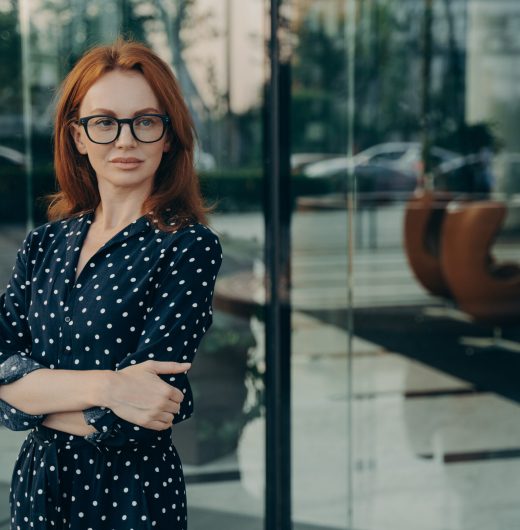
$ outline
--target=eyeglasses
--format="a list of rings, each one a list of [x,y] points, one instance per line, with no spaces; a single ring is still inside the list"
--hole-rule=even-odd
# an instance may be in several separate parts
[[[97,115],[87,116],[79,119],[78,122],[83,126],[88,137],[93,143],[102,144],[108,144],[113,142],[119,137],[121,130],[123,124],[128,124],[134,138],[140,142],[147,143],[151,143],[159,141],[164,135],[167,126],[170,122],[170,118],[166,115],[156,114],[142,114],[133,118],[121,119],[105,115]]]

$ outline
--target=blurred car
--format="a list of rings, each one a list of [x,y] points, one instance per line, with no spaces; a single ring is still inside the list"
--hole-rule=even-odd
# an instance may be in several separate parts
[[[391,142],[375,145],[355,155],[351,161],[357,181],[357,191],[362,194],[371,194],[374,199],[384,201],[406,196],[415,189],[422,171],[422,148],[420,142]],[[346,192],[348,183],[347,174],[349,160],[347,156],[343,156],[308,164],[302,172],[308,178],[329,179],[336,191]],[[459,157],[457,153],[439,147],[433,146],[431,150],[432,163],[434,168],[443,163]]]
[[[329,153],[307,153],[292,153],[290,158],[291,170],[292,174],[298,174],[302,172],[305,167],[313,163],[332,158],[341,157],[341,154]]]
[[[0,145],[0,167],[4,167],[23,166],[25,162],[25,155],[21,152],[12,148]]]

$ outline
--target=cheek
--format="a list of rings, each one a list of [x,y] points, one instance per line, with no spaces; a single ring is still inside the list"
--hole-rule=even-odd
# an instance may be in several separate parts
[[[107,150],[101,146],[91,145],[87,151],[87,155],[91,165],[95,169],[99,167],[103,164],[107,154]]]
[[[90,142],[86,145],[88,145],[87,151],[88,151],[89,156],[98,157],[99,157],[99,154],[106,150],[106,149],[107,148],[100,144],[97,144]]]
[[[150,150],[149,155],[149,159],[154,162],[152,163],[156,166],[157,166],[159,165],[164,154],[164,144],[161,145],[155,146],[154,146],[153,150]]]

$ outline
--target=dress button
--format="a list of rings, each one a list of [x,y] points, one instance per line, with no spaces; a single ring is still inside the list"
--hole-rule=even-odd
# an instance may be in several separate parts
[[[65,322],[70,322],[71,318],[68,316],[65,317]]]

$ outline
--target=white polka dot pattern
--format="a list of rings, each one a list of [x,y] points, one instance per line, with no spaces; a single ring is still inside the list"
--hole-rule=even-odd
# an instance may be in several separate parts
[[[31,231],[19,251],[13,275],[0,302],[0,378],[3,370],[15,365],[13,380],[41,367],[86,370],[117,370],[149,359],[192,362],[201,339],[212,323],[212,300],[214,285],[222,260],[222,251],[218,237],[211,229],[197,222],[171,233],[159,230],[147,216],[140,217],[112,237],[86,264],[77,280],[75,276],[79,253],[93,219],[93,210],[72,218],[45,224]],[[10,407],[10,428],[33,428],[23,445],[16,463],[11,488],[12,527],[44,529],[56,527],[65,528],[128,529],[133,528],[184,529],[186,524],[185,491],[181,465],[171,441],[171,431],[155,431],[139,427],[120,418],[109,409],[95,407],[84,411],[85,419],[98,431],[85,437],[70,435],[41,426],[42,416],[23,417],[3,401],[0,406]],[[193,413],[193,397],[187,374],[159,376],[186,394],[174,424],[187,418]]]

